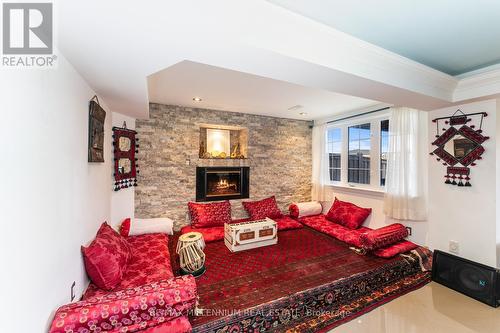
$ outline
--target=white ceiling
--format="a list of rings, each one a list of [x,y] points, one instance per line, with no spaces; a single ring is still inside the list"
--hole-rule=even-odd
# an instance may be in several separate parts
[[[447,106],[454,102],[500,93],[500,74],[484,75],[478,80],[474,78],[461,79],[443,73],[368,43],[264,0],[241,1],[227,0],[200,1],[196,0],[142,2],[134,0],[57,1],[55,23],[57,28],[56,45],[59,55],[67,59],[89,84],[109,111],[117,112],[138,118],[148,118],[148,76],[186,60],[259,76],[317,90],[360,97],[389,104],[412,107],[424,110],[431,110]],[[346,100],[338,97],[339,108],[332,105],[332,112],[343,108]],[[225,101],[233,98],[226,94]],[[261,95],[267,92],[254,92]]]
[[[286,82],[254,75],[189,61],[183,61],[152,75],[148,79],[148,90],[150,102],[239,112],[286,118],[312,120],[381,104],[376,101],[341,94],[319,89],[306,87]],[[193,101],[193,97],[202,97],[202,102]],[[301,111],[308,114],[300,115]]]

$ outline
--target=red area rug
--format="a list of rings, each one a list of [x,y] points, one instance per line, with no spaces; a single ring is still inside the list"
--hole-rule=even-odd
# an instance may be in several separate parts
[[[207,272],[196,280],[200,299],[200,308],[204,309],[203,315],[190,317],[194,332],[256,332],[279,331],[313,332],[337,325],[393,298],[428,282],[430,274],[421,272],[418,258],[404,258],[400,256],[388,259],[357,255],[344,243],[309,228],[286,231],[278,233],[278,244],[232,254],[222,242],[209,243],[205,248]]]

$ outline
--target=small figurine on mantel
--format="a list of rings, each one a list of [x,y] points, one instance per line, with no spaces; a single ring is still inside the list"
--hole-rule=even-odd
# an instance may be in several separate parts
[[[230,158],[235,159],[241,159],[245,158],[245,156],[241,154],[240,149],[240,143],[238,142],[233,146],[233,150],[231,154],[230,153]]]
[[[233,148],[233,151],[230,156],[232,158],[237,158],[237,157],[239,154],[240,145],[239,142],[235,144]]]

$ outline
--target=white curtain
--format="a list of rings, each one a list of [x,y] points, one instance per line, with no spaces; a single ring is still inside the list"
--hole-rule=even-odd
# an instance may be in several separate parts
[[[405,220],[427,220],[427,210],[426,186],[427,178],[427,155],[426,151],[427,129],[427,114],[418,110],[403,107],[391,109],[391,115],[389,127],[389,147],[386,180],[386,191],[384,199],[384,213],[389,217]]]
[[[318,201],[325,201],[326,197],[325,190],[327,171],[326,137],[326,131],[327,125],[323,123],[322,125],[314,126],[312,133],[312,191],[311,195],[313,200]]]

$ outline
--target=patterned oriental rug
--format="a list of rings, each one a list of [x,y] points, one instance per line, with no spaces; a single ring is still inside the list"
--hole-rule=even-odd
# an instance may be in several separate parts
[[[190,317],[194,332],[217,332],[221,333],[252,332],[322,332],[348,321],[410,291],[417,289],[430,281],[430,273],[422,271],[422,261],[430,261],[433,253],[421,247],[411,253],[389,259],[357,255],[343,242],[309,228],[278,232],[278,244],[231,254],[222,241],[207,244],[205,251],[207,272],[197,279],[199,307],[204,314]]]

